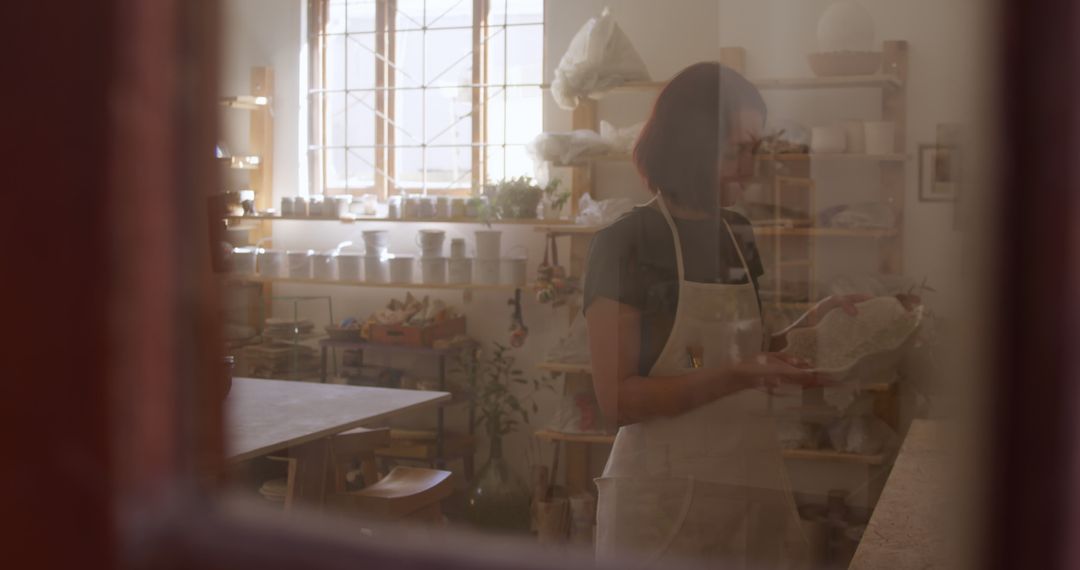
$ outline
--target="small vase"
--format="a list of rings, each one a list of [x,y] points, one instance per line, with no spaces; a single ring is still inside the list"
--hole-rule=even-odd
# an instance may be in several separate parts
[[[530,518],[530,499],[528,491],[523,482],[515,475],[502,455],[502,437],[493,437],[491,441],[491,449],[488,461],[480,471],[469,489],[467,507],[469,521],[476,526],[491,531],[528,533]]]

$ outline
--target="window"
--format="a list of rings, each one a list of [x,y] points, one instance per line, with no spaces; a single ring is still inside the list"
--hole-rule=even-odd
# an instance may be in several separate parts
[[[390,195],[401,193],[470,194],[485,183],[507,177],[530,174],[533,166],[524,146],[542,130],[542,91],[544,19],[544,0],[309,0],[311,72],[309,96],[309,181],[312,192]]]

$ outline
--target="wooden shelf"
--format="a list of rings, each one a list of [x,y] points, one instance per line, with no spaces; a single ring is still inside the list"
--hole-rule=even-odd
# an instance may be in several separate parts
[[[276,277],[270,278],[254,275],[229,275],[228,279],[233,282],[248,283],[273,283],[355,287],[397,289],[446,290],[477,291],[512,291],[518,288],[529,288],[529,285],[519,286],[511,285],[457,284],[392,283],[374,283],[358,281],[325,280],[301,278]]]
[[[600,433],[567,433],[544,429],[534,432],[534,436],[540,439],[548,441],[557,441],[577,443],[613,444],[615,439],[615,435]]]
[[[339,218],[296,216],[264,215],[245,215],[237,216],[231,215],[224,218],[230,221],[253,221],[257,222],[292,221],[335,222],[348,224],[357,223],[436,223],[486,225],[533,225],[542,220],[536,219],[512,219],[487,221],[474,218],[421,218],[399,219],[347,215]],[[574,223],[568,220],[562,221],[555,220],[543,222],[551,226],[569,226]]]
[[[536,365],[536,368],[541,370],[559,373],[570,373],[591,374],[591,364],[587,363],[572,363],[550,362],[542,362]]]
[[[252,110],[264,110],[269,108],[269,98],[265,96],[246,95],[223,97],[219,99],[219,103],[225,107],[237,109]]]
[[[782,452],[784,458],[790,459],[838,462],[869,465],[882,465],[885,461],[885,454],[865,455],[845,453],[829,450],[817,450],[789,449]]]
[[[822,77],[766,78],[751,79],[752,83],[760,89],[766,90],[783,89],[795,90],[812,89],[863,88],[892,88],[901,87],[903,83],[900,79],[894,76],[885,74],[869,75]],[[642,82],[631,82],[615,87],[611,91],[624,92],[633,92],[654,91],[662,89],[667,83],[666,81],[646,81]]]
[[[789,162],[894,162],[905,162],[909,160],[908,156],[904,154],[873,155],[869,154],[845,153],[781,153],[779,154],[760,154],[755,156],[755,160],[762,162],[774,161]]]
[[[778,236],[835,237],[880,238],[893,237],[899,234],[896,229],[884,230],[837,228],[789,227],[759,226],[754,228],[754,236]],[[605,226],[574,226],[568,225],[558,226],[536,225],[535,231],[558,235],[589,235],[595,233]]]
[[[232,169],[237,170],[257,170],[261,168],[262,164],[262,160],[260,156],[254,155],[248,155],[246,156],[239,156],[221,157],[218,160],[227,165]]]

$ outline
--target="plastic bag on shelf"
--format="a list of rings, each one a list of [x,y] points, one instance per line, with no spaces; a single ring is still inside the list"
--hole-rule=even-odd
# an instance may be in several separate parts
[[[599,17],[591,18],[575,35],[555,71],[555,76],[551,86],[552,94],[557,104],[564,109],[573,110],[578,106],[583,97],[597,97],[615,87],[631,81],[648,81],[650,77],[643,61],[627,36],[618,25],[609,9],[605,8]]]
[[[586,321],[580,314],[571,325],[567,334],[559,339],[557,343],[547,351],[547,360],[553,362],[581,364],[586,364],[591,362]]]
[[[576,223],[581,225],[598,226],[606,225],[616,220],[623,214],[631,210],[637,204],[634,200],[627,198],[616,198],[596,201],[588,193],[584,193],[579,201],[579,213],[576,219]]]
[[[606,155],[612,152],[611,143],[596,132],[588,129],[583,129],[564,133],[556,132],[547,132],[537,135],[527,148],[532,159],[537,163],[544,162],[552,163],[556,165],[566,165],[573,164],[580,159]]]
[[[838,206],[824,210],[819,215],[819,224],[824,227],[829,227],[855,229],[890,229],[896,226],[896,214],[887,204],[876,202]]]
[[[602,120],[600,124],[600,136],[610,146],[609,153],[623,155],[631,153],[639,135],[646,124],[642,122],[627,127],[621,128],[617,127],[610,123]]]

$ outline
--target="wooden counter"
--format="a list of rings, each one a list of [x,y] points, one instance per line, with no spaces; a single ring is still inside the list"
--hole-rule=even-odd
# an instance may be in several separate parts
[[[949,533],[944,522],[946,514],[942,505],[946,475],[946,456],[939,439],[940,422],[925,420],[914,420],[899,453],[897,459],[850,566],[851,570],[874,570],[887,568],[891,570],[922,570],[947,567],[945,547]]]

